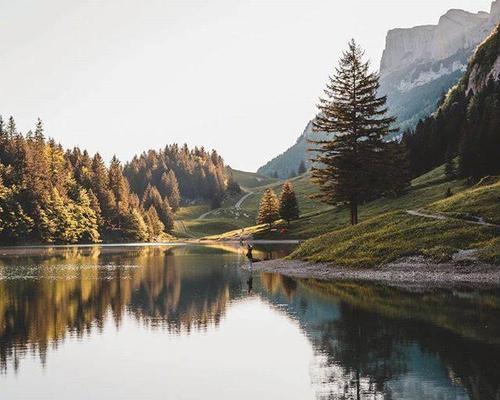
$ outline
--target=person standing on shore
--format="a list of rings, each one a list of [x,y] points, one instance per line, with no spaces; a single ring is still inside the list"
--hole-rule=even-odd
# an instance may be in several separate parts
[[[247,251],[246,255],[249,261],[249,268],[251,272],[253,265],[253,256],[252,252],[253,250],[253,246],[250,244],[248,244],[247,247]]]

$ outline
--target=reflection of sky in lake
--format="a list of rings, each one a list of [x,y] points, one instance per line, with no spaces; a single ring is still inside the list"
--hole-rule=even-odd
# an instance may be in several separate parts
[[[212,248],[199,246],[119,249],[73,249],[0,257],[0,360],[4,369],[0,379],[2,395],[9,399],[122,399],[277,398],[300,399],[488,399],[499,393],[499,300],[496,294],[489,293],[480,295],[445,292],[429,293],[422,295],[374,286],[345,283],[329,284],[295,280],[272,274],[253,274],[252,292],[248,293],[248,272],[236,267],[246,261],[237,247],[222,244]],[[275,250],[257,251],[261,258],[281,256],[288,250]]]

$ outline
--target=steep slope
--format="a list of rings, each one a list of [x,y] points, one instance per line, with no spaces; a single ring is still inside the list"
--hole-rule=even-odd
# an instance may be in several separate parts
[[[498,229],[495,225],[479,225],[460,216],[463,209],[470,209],[471,203],[470,198],[474,199],[473,214],[483,219],[485,213],[493,216],[492,223],[500,211],[500,204],[496,200],[500,192],[500,183],[497,181],[490,185],[475,187],[446,199],[423,206],[427,208],[442,211],[438,218],[430,218],[409,213],[403,210],[385,213],[364,221],[358,225],[336,230],[305,242],[293,253],[292,257],[318,262],[335,262],[336,265],[362,267],[373,266],[389,263],[407,256],[418,255],[430,257],[437,261],[449,261],[467,249],[484,261],[495,264],[500,264]]]
[[[381,83],[380,93],[388,95],[388,105],[390,112],[398,118],[400,134],[409,128],[414,128],[419,120],[432,113],[439,101],[451,87],[457,83],[466,70],[468,60],[473,53],[476,46],[486,38],[500,20],[500,0],[492,2],[490,13],[480,12],[476,14],[461,10],[451,10],[441,17],[437,25],[427,25],[404,29],[394,29],[388,32],[380,67]],[[259,174],[270,176],[277,173],[280,178],[286,178],[295,171],[303,159],[310,165],[307,139],[322,136],[312,132],[312,125],[310,121],[293,146],[258,169]]]
[[[257,173],[268,176],[273,176],[276,172],[279,178],[284,179],[295,175],[300,164],[303,160],[305,162],[307,167],[309,167],[311,163],[312,154],[308,153],[308,149],[312,147],[308,140],[321,140],[325,137],[325,133],[313,132],[312,121],[309,121],[306,127],[293,146],[292,146],[283,153],[274,158],[258,169]]]
[[[489,176],[482,179],[473,187],[451,187],[451,181],[446,183],[449,192],[441,199],[422,202],[417,207],[408,205],[402,210],[396,206],[395,200],[384,213],[365,220],[361,224],[340,229],[321,235],[302,244],[291,257],[314,261],[333,262],[337,265],[362,267],[385,264],[407,256],[418,255],[431,257],[437,261],[448,261],[465,253],[484,261],[495,264],[500,264],[499,216],[500,212],[500,181],[498,177]],[[414,134],[407,137],[410,157],[418,162],[430,156],[423,170],[443,159],[444,153],[457,148],[460,142],[460,167],[463,175],[477,178],[500,173],[500,63],[500,23],[473,54],[459,83],[450,91],[437,111],[418,125]],[[413,189],[428,185],[421,178],[413,181]]]
[[[500,170],[500,108],[500,24],[494,31],[477,49],[459,83],[450,90],[437,111],[420,122],[413,133],[404,135],[403,139],[409,151],[410,168],[414,175],[418,175],[444,162],[448,158],[459,155],[459,169],[462,175],[478,179],[485,175],[498,174]]]
[[[233,178],[241,187],[248,190],[252,188],[279,182],[279,179],[272,178],[256,173],[249,172],[237,170],[232,170]]]
[[[468,60],[479,43],[483,41],[500,21],[500,0],[492,3],[490,13],[480,12],[476,14],[454,9],[450,10],[440,18],[437,25],[428,25],[405,29],[394,29],[388,32],[380,68],[381,82],[380,93],[387,94],[389,110],[397,117],[401,131],[414,127],[419,120],[433,112],[439,100],[460,78],[466,70]]]

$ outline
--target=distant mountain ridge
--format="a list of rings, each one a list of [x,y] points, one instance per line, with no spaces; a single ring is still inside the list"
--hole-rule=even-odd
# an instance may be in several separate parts
[[[298,168],[301,162],[305,161],[307,167],[310,166],[312,154],[307,151],[312,146],[307,140],[320,140],[325,138],[325,133],[318,132],[314,132],[313,129],[312,121],[309,121],[303,132],[296,141],[296,143],[289,148],[283,153],[274,158],[258,169],[257,173],[268,176],[272,176],[276,173],[280,179],[285,179],[297,173]]]
[[[413,129],[419,120],[432,113],[439,102],[453,85],[458,82],[466,70],[469,59],[478,45],[488,36],[500,21],[500,0],[492,1],[490,13],[485,12],[473,13],[462,10],[453,9],[441,16],[437,25],[427,25],[410,28],[396,28],[388,32],[380,66],[380,94],[387,95],[389,112],[398,118],[397,123],[401,134],[407,129]],[[297,169],[303,159],[310,166],[307,139],[323,138],[324,134],[313,132],[310,121],[293,146],[258,169],[258,173],[269,176],[276,173],[281,178],[286,178]]]
[[[407,129],[412,129],[420,119],[434,111],[440,99],[463,75],[466,70],[468,61],[476,48],[492,31],[500,21],[500,0],[492,2],[490,13],[483,12],[475,13],[453,9],[441,16],[437,25],[427,25],[404,29],[398,28],[389,31],[386,38],[386,45],[382,56],[380,68],[380,93],[388,96],[388,105],[390,112],[398,118],[397,122],[401,133]]]

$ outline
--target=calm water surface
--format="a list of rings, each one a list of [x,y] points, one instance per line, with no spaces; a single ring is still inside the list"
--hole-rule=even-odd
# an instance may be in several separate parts
[[[245,263],[244,253],[237,245],[212,246],[110,247],[0,250],[0,399],[379,399],[500,399],[500,295],[492,292],[442,291],[419,294],[367,284],[302,281],[271,274],[251,274],[240,267]],[[283,257],[291,248],[276,245],[258,249],[258,258]]]

